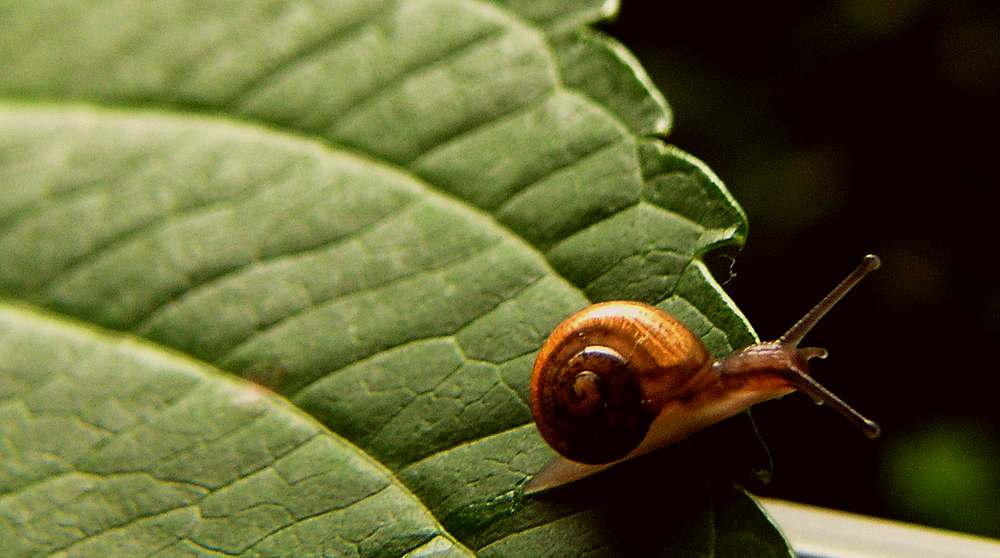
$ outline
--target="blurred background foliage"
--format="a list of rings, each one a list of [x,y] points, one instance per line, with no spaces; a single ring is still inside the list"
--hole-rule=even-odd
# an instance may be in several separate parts
[[[619,18],[604,28],[634,51],[670,102],[676,116],[671,141],[702,158],[721,176],[750,215],[750,235],[742,252],[709,257],[718,277],[764,338],[780,335],[868,252],[880,254],[884,266],[808,337],[807,344],[829,347],[832,357],[812,367],[820,381],[883,425],[884,437],[873,444],[835,413],[816,409],[805,397],[795,396],[757,407],[754,414],[776,462],[774,481],[755,492],[830,507],[1000,537],[1000,405],[997,401],[998,366],[992,359],[1000,332],[1000,265],[995,257],[1000,191],[997,132],[1000,128],[1000,3],[916,0],[853,0],[748,3],[623,1]]]

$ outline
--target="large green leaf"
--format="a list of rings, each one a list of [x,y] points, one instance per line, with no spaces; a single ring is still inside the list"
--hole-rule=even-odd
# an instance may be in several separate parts
[[[716,354],[752,341],[753,332],[699,260],[708,249],[743,241],[746,218],[716,178],[698,162],[656,138],[670,126],[666,105],[625,49],[582,25],[608,14],[607,2],[430,0],[305,2],[0,2],[0,292],[18,303],[0,310],[0,538],[13,555],[148,555],[217,555],[404,554],[563,555],[671,552],[696,556],[747,555],[746,540],[758,556],[789,553],[746,494],[712,483],[692,444],[683,444],[543,499],[523,499],[518,487],[552,455],[530,424],[526,388],[534,353],[559,320],[591,301],[628,297],[657,303],[684,320]],[[649,518],[634,494],[655,500],[661,513]]]

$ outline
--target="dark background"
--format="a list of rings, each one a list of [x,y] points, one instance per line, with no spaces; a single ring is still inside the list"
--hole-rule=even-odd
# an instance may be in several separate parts
[[[1000,418],[995,341],[1000,335],[1000,266],[995,255],[1000,167],[997,163],[1000,87],[1000,3],[847,0],[819,2],[672,2],[623,0],[619,18],[604,28],[635,53],[675,110],[670,141],[705,160],[722,178],[749,214],[750,232],[745,248],[736,256],[726,288],[764,339],[779,336],[868,253],[880,254],[884,266],[825,319],[804,344],[828,347],[832,358],[814,364],[813,374],[833,391],[883,426],[884,437],[872,443],[843,418],[798,394],[754,408],[755,417],[775,460],[774,480],[754,492],[819,505],[1000,537]],[[711,263],[721,281],[730,275],[730,261],[717,255]]]

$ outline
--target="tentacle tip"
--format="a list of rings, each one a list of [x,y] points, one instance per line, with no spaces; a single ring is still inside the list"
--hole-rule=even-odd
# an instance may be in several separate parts
[[[865,419],[864,423],[863,430],[866,436],[870,439],[878,439],[881,435],[881,428],[878,424],[871,420]]]
[[[799,349],[799,353],[805,360],[809,360],[815,358],[821,359],[825,359],[829,356],[829,352],[825,348],[817,347],[808,347]]]
[[[862,264],[866,271],[872,271],[881,268],[881,261],[879,257],[873,254],[869,254],[864,256]]]

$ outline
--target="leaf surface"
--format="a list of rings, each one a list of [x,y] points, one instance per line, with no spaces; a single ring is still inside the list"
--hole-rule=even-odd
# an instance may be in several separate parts
[[[253,384],[236,380],[208,366],[130,338],[113,336],[14,306],[0,306],[0,436],[15,455],[5,457],[0,479],[0,522],[5,556],[237,555],[242,556],[310,555],[400,555],[432,545],[456,556],[473,555],[449,536],[416,497],[385,468],[290,405]]]
[[[607,3],[440,0],[374,2],[215,2],[192,10],[175,3],[10,3],[1,7],[6,27],[0,41],[0,229],[0,289],[8,298],[46,310],[6,309],[10,359],[1,378],[6,412],[29,424],[0,440],[13,473],[1,488],[11,495],[0,529],[19,533],[28,522],[18,506],[45,507],[49,495],[22,484],[61,482],[72,503],[93,488],[111,511],[106,516],[84,502],[51,527],[65,535],[25,536],[17,555],[45,555],[64,545],[94,555],[106,539],[134,545],[121,555],[153,553],[143,541],[162,540],[165,556],[180,552],[279,555],[329,551],[377,555],[480,552],[484,555],[612,555],[641,551],[723,556],[716,525],[760,516],[760,510],[728,504],[741,496],[713,489],[694,449],[684,444],[633,467],[676,468],[677,474],[644,491],[670,502],[668,520],[643,521],[618,487],[630,479],[613,473],[591,481],[588,494],[524,500],[517,488],[552,455],[531,426],[526,389],[535,352],[558,321],[592,301],[624,298],[651,301],[679,316],[717,354],[751,342],[753,332],[699,260],[712,247],[743,241],[746,218],[718,180],[699,162],[656,138],[670,127],[667,106],[626,50],[583,25],[607,14]],[[132,443],[116,454],[59,443],[58,423],[31,423],[33,389],[52,378],[66,393],[49,401],[68,422],[84,420],[91,402],[104,419],[91,434]],[[130,421],[159,416],[169,395],[183,376],[191,408],[161,428],[130,434]],[[289,475],[321,479],[327,466],[352,474],[331,483],[329,498],[280,488]],[[312,445],[323,446],[273,479],[280,447],[291,456]],[[206,454],[185,470],[170,451],[187,442]],[[311,536],[323,515],[337,514],[346,532]],[[83,366],[33,350],[113,359]],[[757,555],[787,553],[776,533]],[[253,413],[233,402],[240,393],[258,393]],[[195,535],[215,528],[232,540],[204,543]],[[204,513],[220,490],[237,501]],[[402,518],[382,530],[371,509]],[[244,478],[272,484],[235,490]],[[213,422],[246,427],[229,435]],[[238,436],[255,438],[244,457]],[[65,395],[76,389],[91,394],[78,402]],[[162,515],[187,518],[164,526]],[[216,369],[243,377],[236,384]]]

